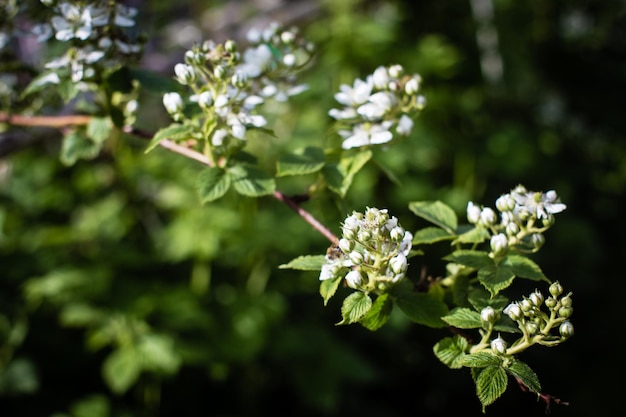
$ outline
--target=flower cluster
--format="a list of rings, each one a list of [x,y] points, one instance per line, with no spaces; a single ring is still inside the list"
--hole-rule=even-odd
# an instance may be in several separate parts
[[[399,64],[388,67],[379,67],[364,80],[356,79],[352,86],[344,84],[340,86],[340,91],[333,97],[344,107],[340,109],[331,109],[328,114],[339,122],[340,128],[338,132],[343,138],[343,149],[357,148],[372,145],[388,143],[398,136],[406,136],[411,133],[413,126],[412,115],[423,109],[425,105],[425,98],[418,94],[420,87],[421,79],[420,75],[407,75]]]
[[[32,31],[37,37],[38,42],[44,42],[51,38],[64,42],[69,42],[71,46],[64,55],[48,63],[44,66],[51,71],[44,79],[45,83],[59,84],[61,80],[69,77],[73,83],[78,83],[82,89],[88,89],[88,81],[97,82],[102,69],[116,67],[119,62],[135,57],[141,53],[142,45],[130,39],[126,29],[135,25],[134,17],[137,13],[137,9],[114,2],[103,0],[68,1],[40,0],[43,4],[51,8],[52,14],[49,22],[34,26]]]
[[[326,262],[322,267],[319,279],[324,280],[344,277],[349,287],[368,293],[373,292],[383,292],[405,277],[408,266],[407,258],[412,245],[413,235],[400,226],[396,217],[389,215],[386,209],[367,208],[366,213],[355,212],[346,218],[342,226],[342,235],[337,248],[326,255]]]
[[[538,344],[546,346],[554,346],[574,335],[574,328],[569,319],[573,313],[573,302],[571,293],[563,295],[564,289],[558,281],[549,286],[550,295],[546,300],[542,293],[537,290],[521,300],[509,304],[503,311],[510,319],[516,322],[523,335],[509,347],[502,341],[499,346],[503,345],[504,351],[499,353],[515,354],[534,344]],[[547,313],[542,309],[543,305],[548,309]]]
[[[287,30],[275,23],[263,30],[252,29],[248,34],[249,47],[242,52],[238,51],[238,45],[233,40],[219,45],[209,40],[185,52],[184,62],[176,65],[174,69],[176,81],[192,90],[188,98],[177,92],[166,93],[163,98],[164,107],[175,121],[184,121],[194,117],[200,112],[206,121],[201,137],[208,140],[213,150],[223,153],[230,147],[240,147],[249,128],[260,128],[266,125],[266,119],[258,113],[258,108],[269,98],[281,101],[304,90],[304,86],[294,84],[296,72],[312,58],[313,46],[304,40],[295,29]],[[194,103],[194,109],[189,113],[185,111],[185,102]]]
[[[560,202],[555,191],[541,192],[528,191],[524,186],[519,185],[508,193],[501,196],[495,202],[496,208],[500,214],[500,220],[498,224],[498,214],[492,208],[479,206],[470,201],[467,206],[467,216],[469,223],[490,231],[491,256],[497,257],[503,255],[510,249],[522,252],[535,252],[542,246],[545,241],[543,234],[554,222],[554,215],[565,210],[566,205]]]

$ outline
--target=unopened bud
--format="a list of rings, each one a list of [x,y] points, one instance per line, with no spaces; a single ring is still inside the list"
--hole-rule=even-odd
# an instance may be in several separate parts
[[[516,321],[520,320],[523,316],[523,312],[519,304],[515,302],[510,304],[502,311],[506,314],[513,320]]]
[[[493,307],[489,306],[487,306],[481,310],[480,315],[482,321],[487,323],[491,323],[495,321],[496,317],[496,313]]]
[[[564,289],[563,288],[559,282],[558,281],[553,283],[552,283],[549,288],[549,290],[550,294],[554,297],[557,297],[562,294]]]
[[[561,307],[558,311],[558,312],[559,317],[566,318],[570,318],[573,313],[573,308],[569,307]]]
[[[529,298],[532,303],[537,307],[540,307],[544,300],[544,298],[540,291],[536,291],[529,295]]]
[[[559,331],[562,337],[566,338],[570,337],[574,335],[574,327],[572,323],[568,321],[564,321],[561,325],[560,324]]]
[[[504,354],[506,353],[507,345],[506,341],[500,337],[497,338],[491,341],[491,348],[495,353],[500,354]]]
[[[345,278],[349,287],[353,288],[357,288],[362,282],[362,276],[360,272],[356,270],[352,270],[347,274]]]

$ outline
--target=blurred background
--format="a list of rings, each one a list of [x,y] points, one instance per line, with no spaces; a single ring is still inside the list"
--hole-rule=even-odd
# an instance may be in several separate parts
[[[377,333],[356,325],[338,327],[341,296],[323,308],[316,274],[277,269],[299,254],[323,254],[329,243],[289,209],[271,198],[247,199],[233,195],[201,207],[193,186],[201,165],[161,149],[144,155],[145,141],[120,134],[98,158],[66,167],[58,160],[59,134],[49,130],[20,130],[20,135],[39,137],[28,146],[3,152],[0,158],[0,416],[106,417],[111,416],[336,416],[483,415],[468,370],[449,370],[434,357],[431,347],[449,331],[416,327],[399,314]],[[625,283],[621,266],[626,231],[620,215],[626,174],[626,1],[577,0],[545,1],[479,0],[417,1],[337,0],[145,1],[124,2],[139,9],[137,28],[148,35],[146,53],[140,65],[169,78],[188,47],[205,39],[243,41],[246,30],[274,21],[296,26],[319,47],[315,62],[302,78],[310,87],[287,107],[276,107],[275,138],[261,137],[253,144],[271,160],[283,152],[329,140],[329,111],[340,84],[371,73],[379,65],[399,64],[423,76],[423,93],[429,100],[410,137],[399,145],[375,152],[375,160],[360,173],[342,206],[328,194],[302,205],[336,233],[345,215],[368,206],[385,207],[410,231],[426,225],[407,209],[410,201],[440,199],[451,205],[463,219],[468,199],[492,207],[496,198],[521,183],[531,190],[556,190],[568,207],[547,234],[545,246],[534,258],[548,275],[574,294],[574,338],[556,348],[532,348],[520,357],[537,372],[545,392],[571,404],[550,407],[553,416],[611,415],[623,408],[623,354],[619,334]],[[528,416],[545,414],[547,405],[512,385],[486,415]],[[157,92],[143,92],[137,126],[152,132],[170,123]],[[423,266],[434,276],[442,273],[439,252],[412,261],[416,275]],[[279,190],[301,194],[314,178],[280,179]],[[515,291],[533,291],[535,283],[516,283]]]

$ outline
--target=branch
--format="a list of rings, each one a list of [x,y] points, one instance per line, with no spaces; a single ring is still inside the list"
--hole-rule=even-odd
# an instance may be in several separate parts
[[[50,116],[32,116],[12,115],[0,112],[0,123],[3,122],[13,125],[22,126],[43,126],[57,128],[79,125],[87,125],[90,121],[92,116],[84,115]],[[293,199],[279,191],[274,191],[273,196],[293,210],[316,230],[329,240],[333,244],[338,244],[338,238],[325,226],[321,223],[310,213],[304,209]],[[211,166],[211,161],[203,154],[194,150],[169,140],[162,140],[159,145],[173,152],[194,160],[206,165]],[[135,128],[131,126],[126,126],[122,130],[126,133],[145,139],[150,139],[153,135],[149,133]]]

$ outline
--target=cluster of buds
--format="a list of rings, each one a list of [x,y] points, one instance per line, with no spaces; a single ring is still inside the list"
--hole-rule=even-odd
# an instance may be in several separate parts
[[[535,344],[547,346],[554,346],[574,335],[574,327],[569,319],[573,313],[573,302],[571,293],[563,295],[563,288],[558,281],[549,286],[550,297],[544,298],[543,294],[537,290],[521,300],[510,303],[502,312],[514,321],[522,332],[522,336],[509,346],[505,340],[499,336],[489,342],[489,347],[494,353],[512,355],[520,352]],[[492,307],[486,307],[481,312],[481,318],[488,331],[484,337],[488,337],[499,316]]]
[[[49,7],[52,13],[49,23],[35,25],[32,31],[37,37],[38,42],[44,42],[51,38],[64,42],[69,42],[71,46],[64,55],[47,63],[45,67],[51,71],[45,79],[47,83],[56,84],[69,77],[73,83],[77,83],[83,90],[89,88],[89,81],[97,83],[101,71],[106,68],[114,68],[120,63],[137,57],[142,51],[142,43],[130,38],[127,29],[135,25],[134,17],[137,13],[137,9],[106,0],[63,1],[41,0],[44,5]]]
[[[421,78],[418,74],[406,75],[401,65],[393,65],[389,67],[379,67],[364,80],[356,79],[352,87],[343,83],[340,87],[340,92],[334,96],[337,101],[345,107],[341,109],[331,109],[328,114],[338,121],[340,126],[339,135],[343,137],[342,147],[346,149],[355,148],[371,145],[388,143],[396,137],[409,136],[413,127],[413,121],[411,116],[422,110],[425,106],[425,98],[418,93],[420,88]]]
[[[400,226],[396,217],[389,215],[386,209],[367,208],[366,213],[355,212],[346,218],[342,226],[342,236],[337,246],[326,255],[326,262],[321,269],[320,280],[334,279],[344,277],[349,287],[368,293],[382,293],[405,277],[408,267],[407,259],[412,245],[413,235]]]
[[[184,121],[188,117],[193,117],[199,112],[206,121],[203,125],[202,138],[206,139],[217,153],[223,153],[230,147],[239,147],[245,139],[248,129],[264,127],[267,122],[265,118],[257,113],[258,107],[270,98],[284,102],[288,97],[303,91],[306,87],[295,83],[295,74],[312,58],[313,46],[304,40],[295,29],[287,30],[275,23],[263,30],[252,29],[247,36],[250,45],[241,53],[235,41],[230,40],[221,45],[208,40],[200,45],[196,45],[185,53],[184,62],[176,65],[174,69],[176,81],[188,88],[189,96],[185,98],[177,92],[166,93],[163,98],[163,105],[175,121]],[[194,110],[188,113],[184,111],[187,102],[194,104]]]
[[[498,224],[498,214],[492,208],[479,206],[470,201],[467,206],[467,216],[468,222],[491,232],[490,242],[491,250],[490,256],[497,257],[504,255],[509,250],[515,250],[521,252],[535,252],[540,249],[545,241],[543,233],[554,224],[554,214],[562,212],[566,208],[566,204],[561,203],[555,191],[541,192],[528,191],[524,186],[519,185],[508,193],[501,196],[495,202],[496,208],[500,214],[500,220]]]

